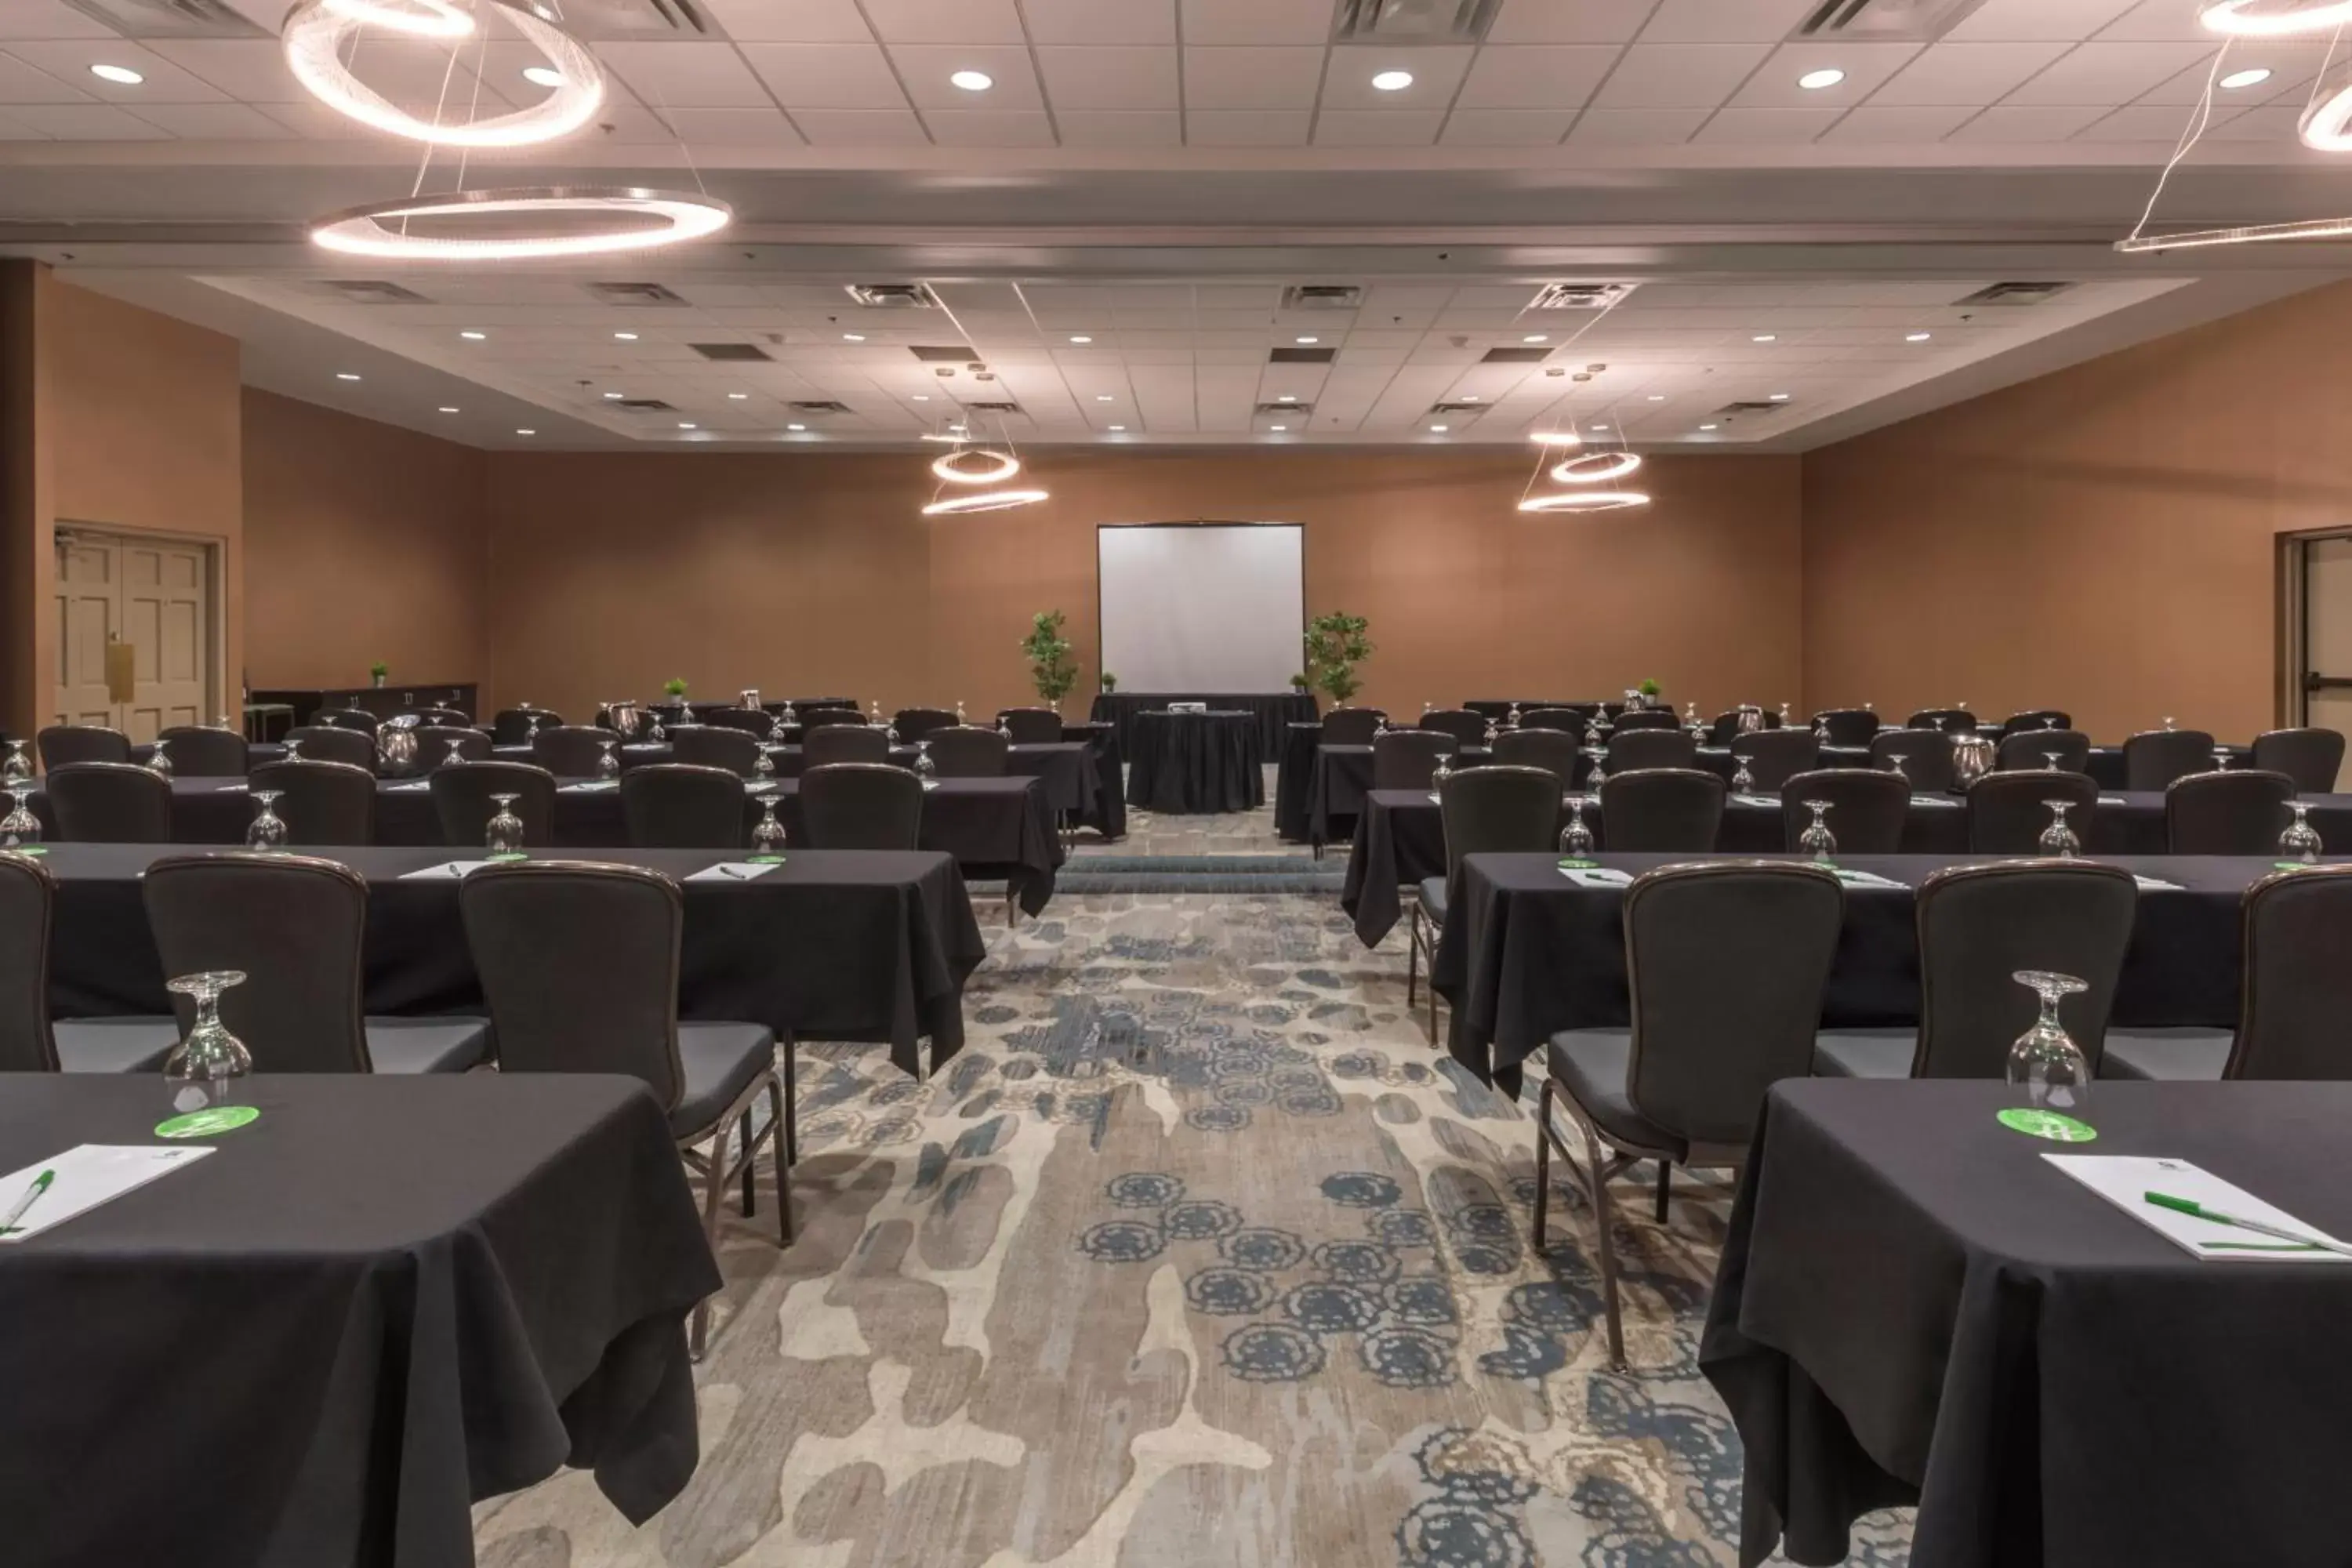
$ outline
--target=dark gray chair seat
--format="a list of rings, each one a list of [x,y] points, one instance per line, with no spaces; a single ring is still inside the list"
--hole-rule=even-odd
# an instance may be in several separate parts
[[[1591,1116],[1595,1124],[1622,1148],[1655,1152],[1680,1160],[1687,1154],[1685,1141],[1642,1115],[1633,1106],[1631,1095],[1632,1030],[1624,1028],[1563,1031],[1550,1037],[1546,1056],[1551,1078]]]
[[[81,1073],[132,1073],[160,1070],[166,1058],[180,1044],[181,1033],[177,1019],[168,1016],[90,1018],[56,1022],[50,1026],[61,1071]]]
[[[1421,906],[1442,927],[1446,918],[1447,910],[1447,882],[1445,878],[1430,878],[1423,880],[1419,885],[1418,894]]]
[[[480,1018],[394,1017],[366,1017],[362,1025],[373,1071],[382,1074],[464,1072],[486,1060],[490,1035],[488,1024]]]
[[[2107,1031],[2101,1069],[2102,1078],[2144,1080],[2218,1081],[2223,1078],[2235,1038],[2231,1030],[2182,1026]]]
[[[684,1137],[707,1129],[761,1075],[774,1067],[775,1036],[767,1026],[736,1022],[681,1022],[677,1026],[677,1045],[683,1080],[680,1100],[668,1113],[674,1135]]]
[[[1874,1079],[1902,1079],[1909,1077],[1916,1051],[1916,1031],[1911,1027],[1892,1026],[1821,1031],[1816,1037],[1813,1068],[1814,1076]]]

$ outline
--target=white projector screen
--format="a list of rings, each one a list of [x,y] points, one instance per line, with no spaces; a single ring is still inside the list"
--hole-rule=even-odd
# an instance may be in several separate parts
[[[1284,693],[1301,665],[1304,626],[1303,527],[1292,524],[1214,523],[1098,526],[1100,668],[1117,675],[1121,689],[1148,693]]]

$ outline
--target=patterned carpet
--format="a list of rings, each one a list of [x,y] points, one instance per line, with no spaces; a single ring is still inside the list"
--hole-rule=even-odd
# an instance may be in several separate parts
[[[1695,1365],[1696,1338],[1728,1189],[1680,1183],[1670,1225],[1655,1226],[1634,1192],[1622,1229],[1631,1373],[1608,1373],[1588,1203],[1557,1164],[1552,1244],[1541,1258],[1528,1247],[1532,1122],[1428,1048],[1403,1001],[1402,937],[1367,954],[1326,892],[1068,892],[997,944],[967,994],[970,1045],[926,1083],[908,1081],[875,1047],[810,1046],[802,1058],[803,1155],[792,1178],[801,1239],[780,1252],[768,1218],[732,1221],[722,1258],[729,1282],[701,1376],[703,1465],[686,1492],[646,1527],[631,1530],[578,1473],[478,1510],[478,1559],[489,1568],[1175,1568],[1179,1565],[1685,1568],[1733,1563],[1738,1504],[1738,1438]],[[1108,854],[1223,852],[1266,829],[1249,818],[1155,844],[1150,822]],[[1853,1562],[1901,1564],[1903,1525],[1885,1516]]]

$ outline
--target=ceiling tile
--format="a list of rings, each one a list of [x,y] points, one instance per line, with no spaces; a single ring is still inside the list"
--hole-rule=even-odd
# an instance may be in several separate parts
[[[887,44],[1026,44],[1020,16],[1013,0],[862,0],[863,8],[877,36]]]
[[[792,115],[811,145],[824,147],[901,147],[928,145],[930,141],[917,115],[906,109],[880,110],[795,109]]]
[[[2200,43],[2092,42],[2074,48],[2013,91],[2004,101],[2010,104],[2113,106],[2130,101],[2194,63],[2210,58],[2214,47]]]
[[[1835,108],[1791,109],[1727,107],[1715,115],[1693,139],[1699,142],[1783,145],[1810,143],[1838,121],[1845,111]]]
[[[775,0],[698,0],[730,37],[738,42],[813,43],[872,42],[872,35],[859,13],[857,0],[794,0],[789,5],[778,5]]]
[[[256,105],[257,110],[308,141],[383,140],[381,134],[316,100]],[[665,127],[662,140],[668,137]]]
[[[2327,61],[2328,40],[2256,40],[2249,44],[2231,43],[2218,69],[2211,61],[2198,61],[2138,98],[2136,101],[2186,109],[2200,102],[2209,80],[2214,81],[2215,106],[2246,107],[2293,96],[2299,104],[2307,97],[2310,82]],[[2219,87],[2218,78],[2257,67],[2272,71],[2264,81],[2242,89]]]
[[[648,106],[659,111],[672,105],[714,108],[760,107],[771,104],[771,99],[733,47],[715,42],[606,43],[598,47],[598,56],[622,77]]]
[[[1846,107],[1861,102],[1919,52],[1916,44],[1788,44],[1774,51],[1730,101],[1736,107],[1766,109],[1811,109]],[[1845,72],[1843,79],[1825,89],[1808,89],[1799,84],[1808,72],[1832,68]]]
[[[7,117],[28,128],[58,140],[72,141],[168,140],[169,133],[115,106],[103,104],[35,104],[7,107]]]
[[[1040,45],[1173,44],[1177,41],[1176,0],[1023,0],[1022,9],[1032,42]]]
[[[1583,0],[1572,5],[1555,0],[1504,0],[1503,7],[1489,30],[1487,43],[1625,43],[1633,40],[1654,11],[1659,0]]]
[[[757,109],[697,108],[673,108],[667,114],[679,139],[690,149],[700,146],[801,146],[804,141],[773,106]]]
[[[1077,150],[1091,147],[1170,147],[1182,145],[1182,116],[1174,110],[1097,110],[1063,109],[1056,100],[1055,119],[1061,132],[1061,145]]]
[[[2132,8],[2137,0],[1987,0],[1979,9],[1967,16],[1946,35],[1947,41],[2009,41],[2054,39],[2075,41],[2086,40]]]
[[[1881,142],[1911,144],[1940,141],[1978,111],[1972,105],[1938,106],[1911,105],[1890,107],[1866,105],[1851,111],[1821,138],[1824,142],[1841,144]]]
[[[1051,122],[1042,110],[925,110],[922,116],[936,142],[942,146],[972,147],[1040,147],[1055,145]]]
[[[879,47],[870,44],[804,45],[749,44],[741,47],[742,55],[785,109],[795,113],[803,109],[904,110],[907,100],[887,58]]]
[[[1958,142],[2034,142],[2063,141],[2100,117],[2104,111],[2097,107],[2058,107],[2001,105],[1991,107],[1959,128],[1948,140]]]
[[[1612,46],[1530,47],[1481,49],[1465,79],[1457,105],[1463,109],[1509,110],[1573,109],[1586,102],[1622,51]]]
[[[1187,47],[1184,52],[1184,89],[1186,108],[1213,110],[1310,108],[1316,100],[1326,51],[1318,47]]]
[[[8,55],[0,54],[0,105],[50,103],[87,103],[94,101],[92,95]]]
[[[1179,108],[1178,54],[1173,48],[1126,46],[1054,46],[1036,48],[1036,62],[1055,110],[1140,110]]]
[[[1196,106],[1185,111],[1186,143],[1196,146],[1304,146],[1307,142],[1311,116],[1307,110],[1203,110]]]
[[[72,40],[16,43],[8,47],[9,55],[79,89],[96,100],[134,108],[140,103],[223,102],[227,95],[162,56],[125,40]],[[142,73],[146,79],[136,86],[110,82],[90,74],[90,67],[100,64],[120,65]]]
[[[2124,107],[2091,124],[2074,137],[2078,142],[2147,142],[2169,146],[2179,142],[2184,129],[2184,110],[2174,107],[2140,105]],[[2217,107],[2209,131],[2244,111]]]
[[[887,51],[908,96],[918,109],[991,113],[1043,110],[1044,104],[1026,45],[892,45]],[[977,93],[959,88],[950,79],[956,72],[976,69],[993,79],[993,86]]]
[[[1875,92],[1869,101],[1877,106],[1962,105],[1978,107],[1999,100],[2061,56],[2067,47],[2060,42],[1974,43],[1946,41],[1928,47]]]
[[[1789,36],[1809,13],[1819,8],[1820,0],[1663,0],[1640,36],[1643,43],[1777,43]]]
[[[1457,108],[1448,120],[1440,140],[1444,144],[1475,146],[1528,146],[1551,145],[1560,142],[1575,120],[1574,111],[1566,110],[1548,111]]]
[[[2185,41],[2215,38],[2199,21],[2200,3],[2182,4],[2180,0],[2142,0],[2098,33],[2101,39]]]
[[[1195,46],[1267,45],[1324,45],[1334,28],[1332,0],[1181,0],[1181,29],[1186,44]]]
[[[29,39],[110,38],[116,37],[112,30],[90,17],[64,5],[61,0],[11,0],[0,8],[0,39]]]
[[[1639,144],[1679,144],[1687,141],[1711,115],[1706,108],[1665,108],[1611,109],[1594,108],[1584,110],[1568,139],[1569,144],[1633,145]]]
[[[1324,79],[1322,104],[1327,109],[1396,111],[1417,109],[1442,110],[1451,102],[1475,52],[1467,45],[1408,48],[1356,47],[1333,48]],[[1385,90],[1371,85],[1375,75],[1402,69],[1413,79],[1403,89]]]
[[[1429,146],[1434,142],[1445,114],[1442,109],[1380,110],[1326,110],[1318,115],[1312,138],[1318,146]]]
[[[1761,44],[1705,45],[1636,45],[1632,47],[1592,100],[1596,107],[1617,109],[1715,107],[1727,98],[1770,51]]]
[[[253,108],[241,104],[223,102],[141,105],[136,111],[139,117],[181,139],[208,141],[289,140],[294,134],[288,127]]]

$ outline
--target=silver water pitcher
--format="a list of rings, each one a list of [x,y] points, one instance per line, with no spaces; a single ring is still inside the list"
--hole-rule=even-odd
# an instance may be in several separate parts
[[[1983,734],[1975,732],[1957,732],[1950,735],[1956,784],[1962,790],[1993,770],[1996,760],[1996,748],[1991,740]]]

